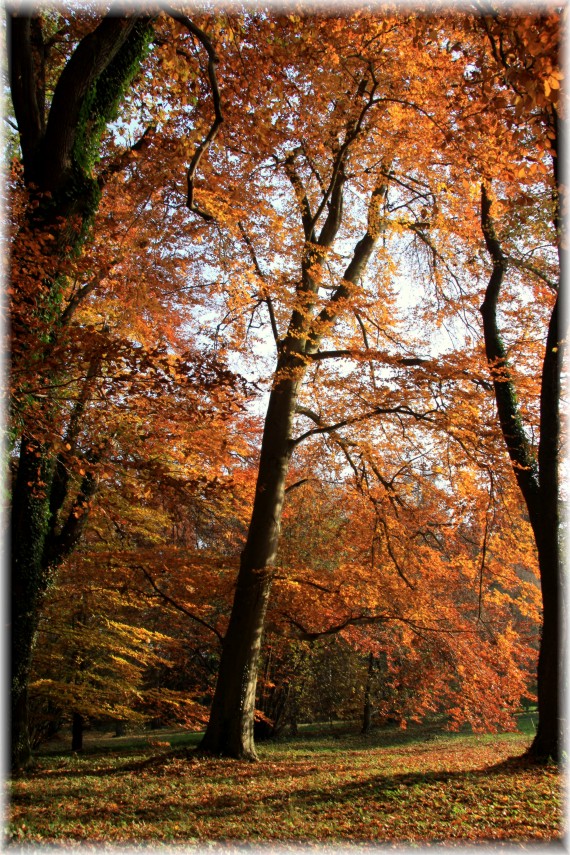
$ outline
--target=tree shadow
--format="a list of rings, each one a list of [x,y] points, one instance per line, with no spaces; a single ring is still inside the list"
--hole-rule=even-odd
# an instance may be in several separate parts
[[[413,828],[414,816],[424,817],[428,824],[427,831],[418,827],[417,840],[425,840],[430,828],[438,830],[432,842],[479,846],[494,835],[483,832],[475,841],[461,835],[461,829],[456,827],[453,833],[445,834],[447,812],[455,804],[462,804],[468,811],[482,792],[488,800],[489,819],[487,825],[492,828],[495,815],[503,830],[508,830],[509,819],[501,819],[499,809],[494,813],[494,779],[506,777],[506,788],[510,779],[518,779],[524,769],[537,768],[522,755],[486,767],[470,770],[446,770],[419,772],[371,773],[360,779],[339,784],[337,779],[308,786],[292,790],[285,786],[269,793],[258,787],[247,787],[247,797],[239,783],[234,790],[216,793],[214,788],[207,799],[188,803],[181,794],[179,802],[162,803],[154,796],[140,802],[133,810],[132,821],[157,826],[176,820],[182,811],[187,821],[202,828],[229,820],[233,824],[243,818],[244,825],[253,828],[249,844],[256,843],[255,817],[273,816],[277,828],[293,812],[317,822],[321,816],[353,816],[356,829],[355,835],[339,832],[338,841],[379,844],[378,831],[369,824],[370,836],[366,838],[367,828],[366,822],[359,828],[355,807],[371,807],[386,817],[411,815],[409,828]],[[142,761],[96,770],[58,770],[38,777],[114,776],[154,767],[160,774],[168,775],[168,765],[173,759],[190,761],[186,774],[192,775],[192,764],[200,758],[195,749],[177,750],[151,756]],[[116,817],[117,806],[108,806],[104,802],[88,808],[75,799],[67,808],[78,823],[87,824],[95,820],[112,824]],[[234,761],[242,768],[246,766],[259,770],[273,779],[280,776],[290,778],[287,768],[264,771],[260,765]],[[392,846],[414,838],[415,832],[397,837],[397,826],[394,835],[383,840]],[[520,843],[522,838],[515,833],[511,837],[492,841],[499,846]],[[446,792],[447,804],[441,805],[431,801],[432,794]],[[289,840],[296,844],[304,843],[296,835],[288,836],[285,824],[282,840]],[[552,837],[534,842],[556,844],[563,838]],[[523,838],[532,843],[535,837]],[[27,802],[19,797],[17,801],[22,804]],[[259,842],[267,839],[260,835]]]

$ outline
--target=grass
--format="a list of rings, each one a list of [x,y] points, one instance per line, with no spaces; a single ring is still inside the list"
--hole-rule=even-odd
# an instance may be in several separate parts
[[[7,841],[13,844],[54,843],[71,847],[77,842],[132,844],[136,843],[202,845],[208,842],[376,843],[421,844],[426,841],[460,845],[468,841],[553,842],[562,837],[561,780],[556,766],[534,767],[504,760],[523,753],[530,739],[525,733],[491,735],[445,734],[429,728],[379,729],[366,736],[340,732],[311,732],[259,746],[259,764],[197,757],[190,750],[199,738],[197,734],[167,733],[93,741],[83,755],[44,752],[31,773],[12,782]],[[149,745],[149,739],[174,746]]]

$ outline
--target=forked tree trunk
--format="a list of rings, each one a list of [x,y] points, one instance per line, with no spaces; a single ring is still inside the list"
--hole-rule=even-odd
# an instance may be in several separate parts
[[[217,683],[207,728],[200,746],[201,751],[242,759],[256,760],[253,732],[258,662],[265,616],[271,590],[272,566],[277,551],[286,478],[292,452],[296,442],[291,436],[299,389],[312,355],[316,352],[326,331],[331,328],[351,295],[351,287],[360,280],[379,236],[379,209],[386,192],[384,179],[371,193],[366,234],[357,243],[351,260],[340,283],[319,313],[315,314],[323,264],[341,225],[343,205],[344,166],[349,143],[337,151],[330,185],[322,206],[328,201],[326,217],[318,239],[314,230],[319,215],[313,216],[295,161],[298,151],[286,158],[286,171],[300,203],[303,227],[306,239],[301,266],[301,279],[297,287],[298,305],[293,309],[285,339],[277,342],[279,355],[265,421],[253,509],[245,547],[242,554],[235,595],[228,628],[223,644]],[[358,126],[351,123],[347,133],[354,140],[358,134]],[[362,109],[361,120],[373,102],[368,99]],[[274,334],[278,339],[275,319],[269,302]],[[245,239],[259,272],[251,241]],[[361,98],[366,88],[359,88]]]

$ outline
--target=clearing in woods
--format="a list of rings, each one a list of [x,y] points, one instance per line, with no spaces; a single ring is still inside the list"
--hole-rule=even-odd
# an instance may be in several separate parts
[[[60,750],[41,753],[33,772],[12,782],[7,840],[13,845],[48,843],[71,846],[76,842],[204,845],[208,841],[258,844],[264,841],[306,843],[419,843],[428,841],[458,845],[466,841],[561,842],[563,831],[561,776],[556,766],[528,766],[516,761],[528,745],[528,734],[514,733],[486,735],[448,734],[424,727],[412,727],[406,731],[385,728],[364,736],[338,731],[310,732],[259,745],[260,763],[199,757],[193,750],[200,735],[170,732],[121,739],[88,741],[81,756]]]

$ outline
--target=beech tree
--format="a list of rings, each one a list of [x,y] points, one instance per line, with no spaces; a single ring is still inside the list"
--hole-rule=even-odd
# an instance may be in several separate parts
[[[292,493],[286,509],[273,600],[267,613],[272,648],[279,634],[314,643],[340,633],[344,641],[362,656],[370,653],[384,662],[382,715],[396,715],[403,723],[436,713],[445,713],[453,727],[468,722],[477,730],[512,726],[523,695],[531,696],[540,599],[536,568],[532,560],[532,535],[506,462],[492,452],[498,436],[489,437],[487,447],[474,442],[472,458],[467,460],[462,447],[431,429],[409,438],[408,455],[399,433],[394,444],[367,443],[364,433],[375,434],[369,422],[359,436],[330,434],[330,449],[321,436],[313,455],[322,468],[306,466],[314,474]],[[337,477],[347,450],[352,461],[351,476]],[[484,410],[486,395],[477,396]]]
[[[561,439],[560,403],[563,350],[566,333],[562,315],[565,299],[563,290],[566,270],[562,217],[564,190],[560,157],[560,82],[562,75],[559,65],[560,20],[556,13],[538,19],[511,22],[503,16],[483,19],[493,56],[503,75],[508,90],[523,104],[539,143],[552,156],[553,174],[552,191],[555,240],[559,259],[559,275],[552,285],[554,300],[545,336],[540,385],[539,443],[535,451],[530,444],[517,392],[517,384],[510,367],[509,355],[502,336],[499,309],[503,283],[509,268],[509,257],[494,221],[492,198],[484,183],[481,198],[481,226],[492,268],[482,309],[486,353],[492,375],[499,421],[518,484],[526,504],[535,539],[540,570],[543,609],[541,643],[538,664],[538,729],[528,753],[534,759],[559,761],[561,756],[562,663],[561,658],[565,636],[562,630],[562,571],[559,490]]]
[[[493,137],[478,150],[475,161],[469,148],[454,147],[452,161],[444,146],[450,141],[453,122],[467,109],[469,98],[458,92],[452,121],[445,117],[450,102],[440,98],[440,81],[452,100],[469,70],[457,60],[444,25],[409,19],[401,29],[394,19],[367,19],[365,33],[359,20],[345,20],[337,28],[312,17],[310,27],[294,17],[272,21],[252,18],[249,26],[262,43],[246,42],[249,61],[275,64],[270,99],[277,94],[287,105],[287,120],[282,120],[275,99],[266,108],[258,91],[255,110],[249,107],[247,86],[240,102],[229,113],[235,132],[227,147],[240,155],[225,177],[229,193],[240,210],[224,219],[251,260],[251,270],[227,311],[262,323],[261,310],[265,310],[277,349],[260,455],[257,487],[228,630],[225,637],[216,692],[202,750],[254,759],[253,728],[257,663],[276,559],[280,524],[292,454],[300,442],[315,434],[371,417],[423,420],[436,405],[428,395],[418,409],[408,404],[401,387],[386,381],[377,365],[410,368],[428,360],[417,356],[417,336],[399,351],[370,347],[370,329],[378,331],[381,344],[398,338],[392,289],[406,236],[412,238],[414,252],[426,254],[419,271],[431,270],[438,289],[447,231],[457,212],[446,196],[449,184],[457,179],[469,188],[487,154],[494,170],[504,167],[499,141]],[[339,371],[332,385],[338,396],[332,425],[310,406],[313,369],[335,359],[357,359],[364,353],[363,361],[376,362],[376,375],[365,400],[361,379],[356,381],[357,412],[351,411],[341,391],[347,375]],[[302,238],[291,236],[291,204],[268,204],[267,196],[277,191],[283,200],[282,177],[288,179]],[[325,43],[337,58],[334,82],[318,63]],[[405,56],[416,74],[401,80],[390,59]],[[245,128],[255,127],[257,136],[244,153],[241,124],[245,115]],[[357,219],[367,217],[367,230],[355,245],[352,233]],[[253,212],[242,203],[245,186],[261,201]],[[367,288],[373,271],[378,292],[374,302]],[[352,188],[356,201],[350,211],[342,202]],[[432,76],[428,86],[420,85],[417,68]],[[468,222],[471,248],[479,230]],[[226,84],[235,92],[239,88],[227,75]],[[319,389],[324,384],[325,368],[320,368]],[[236,260],[231,268],[235,276],[242,261]],[[303,66],[295,57],[302,45]],[[430,49],[419,46],[425,35]],[[440,315],[453,318],[446,306]],[[219,182],[225,173],[220,164]]]
[[[147,593],[210,633],[221,646],[220,670],[202,750],[255,760],[253,729],[261,637],[274,581],[283,586],[279,541],[284,506],[311,500],[307,480],[327,477],[323,459],[340,484],[351,480],[365,498],[359,550],[329,569],[364,608],[352,617],[342,596],[322,615],[313,600],[298,633],[339,632],[364,655],[377,648],[358,631],[395,620],[385,645],[405,649],[419,669],[433,657],[462,664],[437,682],[447,699],[450,679],[462,685],[466,703],[456,702],[455,719],[465,718],[478,676],[460,636],[422,646],[412,638],[439,604],[452,632],[473,632],[489,686],[493,667],[502,669],[501,696],[511,709],[525,682],[528,645],[513,632],[484,628],[487,575],[500,545],[508,545],[509,571],[503,598],[489,580],[490,623],[505,623],[520,581],[514,572],[516,549],[491,523],[497,496],[507,496],[514,520],[519,512],[497,451],[492,391],[479,338],[479,305],[488,279],[478,206],[481,182],[497,191],[499,200],[484,214],[485,247],[548,289],[553,267],[542,246],[550,172],[524,96],[505,97],[510,85],[539,91],[518,67],[529,45],[524,34],[509,46],[492,21],[469,15],[355,14],[342,18],[237,10],[188,18],[182,11],[166,10],[160,16],[13,14],[11,87],[22,152],[14,167],[12,256],[14,496],[13,511],[14,766],[28,757],[25,712],[30,656],[45,589],[86,530],[99,481],[110,508],[129,507],[127,527],[138,533],[119,559],[144,578]],[[225,577],[243,541],[230,623],[215,604],[188,595],[186,573],[203,577],[204,562],[141,547],[156,483],[193,505],[197,552],[214,543],[211,566]],[[551,307],[509,291],[506,310],[522,318],[521,341],[509,342],[520,357],[513,371],[530,431],[537,427],[534,333]],[[251,405],[241,449],[235,437],[236,401],[228,365],[247,374],[265,398]],[[213,487],[201,480],[192,443],[216,460]],[[329,584],[308,552],[321,549],[317,541],[304,545],[313,593]],[[545,98],[557,89],[560,73],[546,61],[538,77]],[[260,436],[260,451],[252,490],[252,451]],[[490,637],[502,639],[502,657],[493,659]],[[450,576],[457,585],[457,608],[447,598]],[[189,525],[174,500],[168,513]],[[385,583],[392,602],[371,593]],[[201,500],[192,504],[193,489],[202,483]],[[433,568],[431,594],[425,568]],[[531,218],[528,200],[540,203]]]
[[[11,427],[17,461],[12,487],[11,526],[11,689],[12,763],[15,769],[26,764],[30,754],[27,720],[27,689],[31,657],[43,598],[59,564],[73,551],[83,531],[89,506],[97,487],[96,464],[104,455],[105,439],[73,465],[79,477],[70,478],[70,463],[77,452],[83,414],[104,359],[102,348],[92,347],[75,400],[62,399],[61,390],[75,386],[67,371],[74,353],[95,332],[87,323],[87,334],[79,332],[73,316],[107,278],[118,259],[91,253],[94,224],[107,183],[129,167],[149,142],[148,126],[132,146],[105,146],[107,126],[129,94],[129,89],[149,52],[154,36],[155,18],[149,15],[80,14],[30,9],[12,5],[8,8],[9,82],[21,153],[13,172],[13,233],[11,241],[10,297],[11,341]],[[214,59],[207,36],[186,18],[183,25],[209,57],[210,80],[215,89]],[[187,170],[188,208],[192,208],[192,183],[199,158],[215,132],[215,127],[200,141]]]
[[[273,295],[267,290],[251,238],[242,225],[244,243],[249,249],[270,316],[278,353],[264,426],[256,490],[247,537],[240,561],[235,598],[224,643],[209,723],[201,747],[204,751],[255,760],[253,728],[258,660],[264,621],[270,593],[289,463],[294,449],[293,428],[300,388],[312,356],[317,353],[325,335],[346,311],[347,305],[358,286],[381,234],[381,208],[387,192],[387,179],[382,170],[370,170],[372,180],[367,179],[367,221],[362,238],[352,248],[350,261],[337,281],[328,285],[327,264],[343,223],[343,202],[361,136],[371,132],[379,86],[373,67],[358,62],[353,74],[359,82],[355,85],[348,75],[343,78],[336,108],[329,92],[325,97],[331,107],[331,122],[319,138],[317,150],[301,130],[299,142],[291,148],[291,137],[280,140],[277,166],[289,182],[298,206],[299,223],[302,229],[302,243],[298,251],[299,270],[293,290],[292,308],[281,329],[273,308]],[[303,84],[294,80],[294,94],[299,98]],[[293,79],[302,73],[298,65],[290,70]],[[281,85],[287,87],[284,67],[280,69]],[[385,159],[390,153],[380,156],[387,171]]]
[[[564,263],[560,213],[563,196],[559,158],[561,120],[560,17],[557,9],[513,16],[503,14],[484,3],[477,4],[477,15],[458,16],[456,51],[476,60],[466,74],[463,92],[471,106],[459,109],[456,97],[447,101],[462,132],[455,143],[472,149],[466,176],[472,176],[471,194],[480,204],[465,216],[459,242],[465,247],[464,266],[473,274],[478,267],[477,257],[493,268],[490,276],[483,268],[471,289],[482,318],[482,335],[492,378],[497,417],[516,480],[527,506],[538,553],[543,600],[543,629],[538,667],[539,727],[528,755],[534,759],[558,758],[561,721],[560,694],[560,656],[563,649],[561,618],[559,487],[560,435],[560,377],[564,337],[560,312]],[[474,227],[477,218],[486,255],[475,252]],[[455,287],[455,292],[469,305],[468,289]],[[474,144],[485,133],[484,146]],[[471,237],[465,227],[470,220]]]

